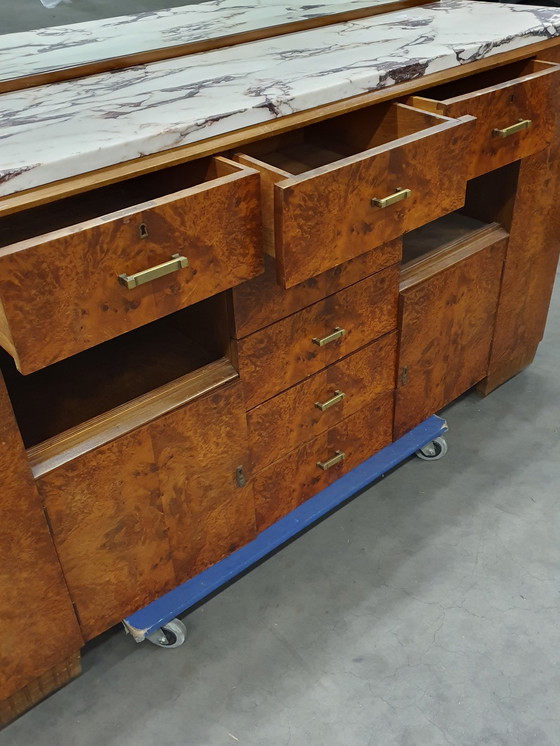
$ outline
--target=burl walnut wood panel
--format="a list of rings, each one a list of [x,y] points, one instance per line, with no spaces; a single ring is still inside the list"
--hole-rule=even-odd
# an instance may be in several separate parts
[[[229,288],[260,273],[262,269],[260,222],[259,176],[256,172],[229,174],[174,194],[97,219],[0,249],[0,334],[6,348],[14,357],[21,372],[29,373]],[[118,282],[118,274],[130,275],[167,261],[176,253],[186,256],[190,266],[130,290]],[[140,236],[140,225],[146,226],[146,238]]]
[[[520,165],[518,184],[511,215],[510,233],[488,375],[478,388],[485,395],[530,364],[544,333],[549,305],[555,279],[560,249],[560,213],[557,202],[560,191],[560,139],[557,134],[554,145],[549,149],[523,160]]]
[[[252,486],[239,487],[236,482],[236,469],[242,466],[245,480],[250,479],[245,408],[242,395],[241,384],[237,382],[221,391],[199,400],[154,422],[150,431],[159,477],[159,484],[177,582],[183,582],[228,555],[255,537],[255,519]]]
[[[487,373],[506,244],[506,238],[478,250],[450,265],[450,256],[446,255],[443,270],[433,261],[429,275],[418,265],[419,280],[409,277],[400,297],[400,311],[401,329],[395,413],[394,438],[398,438],[482,379]]]
[[[276,256],[279,263],[279,279],[288,288],[401,235],[461,206],[464,201],[467,165],[462,155],[474,121],[466,117],[465,121],[445,121],[438,125],[343,160],[338,164],[321,167],[307,174],[282,181],[275,185],[275,223]],[[411,190],[410,197],[386,208],[372,206],[372,198],[385,198],[395,193],[398,188]]]
[[[245,410],[239,382],[190,403],[103,446],[88,452],[42,475],[38,480],[62,566],[86,639],[91,638],[254,537],[254,506],[250,487],[238,488],[235,479],[237,466],[243,466],[248,479]]]
[[[254,474],[307,441],[312,439],[370,403],[380,395],[393,391],[395,384],[396,351],[397,335],[392,333],[373,343],[316,374],[306,381],[293,387],[253,409],[248,415],[249,437]],[[334,397],[337,392],[343,392],[344,398],[322,412],[315,403],[323,403]]]
[[[470,179],[526,157],[546,148],[554,138],[556,113],[559,101],[560,81],[560,67],[537,61],[526,62],[522,76],[509,81],[486,87],[485,80],[490,79],[491,73],[447,84],[444,89],[454,97],[441,101],[428,101],[417,96],[411,99],[411,104],[426,105],[440,113],[450,117],[457,117],[469,114],[476,117],[477,121],[469,141],[468,159]],[[530,128],[503,138],[495,135],[493,130],[506,128],[516,124],[521,120],[531,120]],[[483,89],[465,93],[460,93],[466,83],[471,88],[479,78]],[[454,87],[459,94],[453,96]]]
[[[8,699],[77,652],[83,642],[41,503],[26,460],[25,453],[3,381],[0,375],[0,637],[0,700]],[[5,720],[15,713],[6,705],[1,711]],[[45,697],[54,686],[41,692]]]
[[[159,484],[159,478],[148,427],[141,428],[102,447],[89,452],[42,476],[38,481],[62,567],[78,614],[84,638],[90,639],[176,585]]]
[[[257,531],[263,530],[376,452],[390,443],[394,400],[392,392],[386,392],[378,397],[370,404],[267,468],[255,477],[254,484]],[[325,471],[317,466],[318,461],[325,461],[333,456],[338,449],[345,454],[345,460]]]
[[[239,341],[238,346],[238,361],[247,409],[251,408],[388,332],[396,328],[399,271],[395,266],[378,273]],[[345,330],[344,336],[323,346],[316,345],[312,338],[322,338],[332,333],[336,326]]]
[[[8,723],[52,693],[66,684],[81,673],[80,652],[76,651],[66,659],[62,660],[50,669],[28,683],[22,688],[7,698],[0,701],[0,727]]]
[[[348,286],[400,261],[402,251],[401,240],[397,239],[340,265],[287,290],[283,289],[277,282],[275,260],[265,254],[265,272],[258,276],[232,289],[234,317],[234,336],[239,339],[312,304]]]

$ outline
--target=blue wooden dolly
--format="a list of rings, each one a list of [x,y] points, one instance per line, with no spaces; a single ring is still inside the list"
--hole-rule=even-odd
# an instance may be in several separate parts
[[[175,648],[185,641],[186,628],[177,616],[197,606],[205,599],[233,581],[267,556],[352,498],[368,486],[414,454],[425,460],[440,459],[447,451],[447,445],[443,434],[448,430],[446,421],[433,415],[402,437],[374,455],[262,532],[251,542],[209,568],[123,620],[124,627],[138,643],[147,640],[162,647]]]

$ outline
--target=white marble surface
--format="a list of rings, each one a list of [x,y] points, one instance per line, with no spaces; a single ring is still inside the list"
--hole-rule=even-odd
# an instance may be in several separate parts
[[[560,10],[457,0],[443,0],[436,4],[355,21],[91,77],[0,95],[0,195],[4,195],[228,132],[361,93],[371,91],[560,35]]]
[[[72,67],[105,59],[197,42],[308,19],[375,6],[382,6],[394,0],[322,0],[312,3],[307,0],[292,0],[288,2],[277,0],[213,0],[196,5],[189,5],[164,10],[45,28],[32,31],[0,35],[0,81]]]

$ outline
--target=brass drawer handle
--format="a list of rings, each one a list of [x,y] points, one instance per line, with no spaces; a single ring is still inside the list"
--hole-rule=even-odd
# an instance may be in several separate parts
[[[178,254],[173,254],[170,260],[150,268],[131,275],[123,274],[118,275],[118,281],[130,290],[136,287],[166,275],[187,267],[189,263],[187,258]]]
[[[371,203],[372,206],[380,208],[385,208],[410,197],[412,193],[410,189],[403,189],[399,187],[395,191],[395,193],[387,197],[383,198],[372,198]]]
[[[341,452],[342,451],[337,450],[334,456],[326,461],[322,462],[318,460],[317,465],[321,470],[325,471],[329,469],[339,463],[343,461],[345,457],[345,453]]]
[[[532,125],[532,120],[527,119],[525,120],[520,120],[515,124],[505,128],[501,129],[493,129],[493,136],[501,138],[505,138],[524,130],[529,129]]]
[[[333,397],[328,400],[324,402],[315,402],[315,407],[322,411],[326,410],[340,402],[345,398],[346,394],[339,390],[335,390]]]
[[[314,337],[312,340],[313,343],[320,347],[322,347],[342,337],[346,334],[346,330],[337,326],[336,326],[332,333],[324,337],[320,338]]]

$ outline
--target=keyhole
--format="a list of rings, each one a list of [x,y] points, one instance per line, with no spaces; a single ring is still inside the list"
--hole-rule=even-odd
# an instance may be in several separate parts
[[[146,239],[148,236],[148,231],[147,227],[145,223],[141,223],[139,226],[139,235],[141,239]]]
[[[509,103],[512,104],[514,103],[515,99],[515,94],[511,94],[509,98]]]

